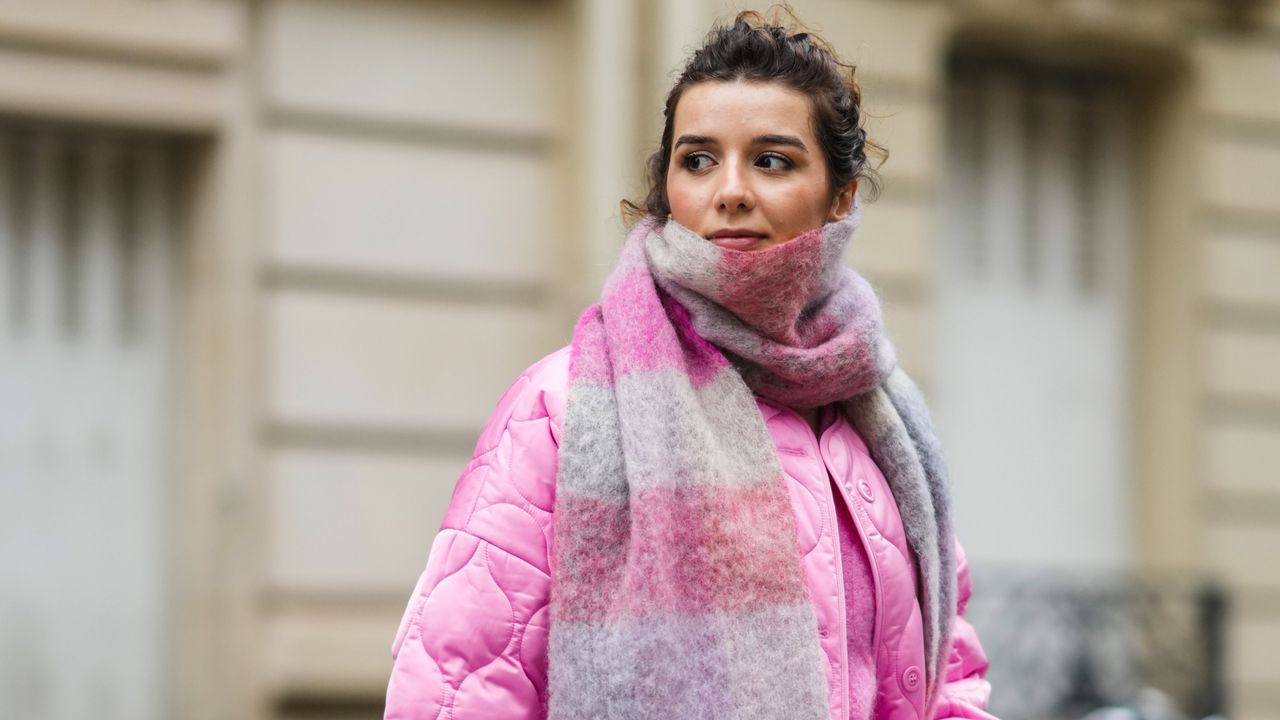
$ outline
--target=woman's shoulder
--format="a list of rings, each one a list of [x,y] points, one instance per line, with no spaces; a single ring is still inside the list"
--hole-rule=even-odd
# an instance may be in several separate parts
[[[521,374],[520,379],[528,378],[532,385],[542,391],[557,391],[563,393],[567,391],[569,380],[569,370],[571,345],[566,345],[546,355],[532,364]]]
[[[523,424],[539,421],[548,422],[552,438],[558,446],[568,392],[570,347],[565,346],[544,356],[529,366],[514,380],[501,397],[480,437],[478,445],[482,448],[496,444],[500,436],[512,423]]]
[[[561,350],[545,356],[521,372],[502,395],[481,432],[473,456],[460,475],[440,526],[441,531],[455,531],[482,540],[537,569],[544,575],[549,575],[548,538],[558,464],[559,435],[568,373],[568,352]],[[510,568],[500,557],[501,553],[486,552],[485,559],[479,561],[501,586]],[[469,556],[474,554],[474,542],[460,550]]]

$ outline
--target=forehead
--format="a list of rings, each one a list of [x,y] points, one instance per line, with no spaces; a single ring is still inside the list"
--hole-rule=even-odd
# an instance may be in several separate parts
[[[788,86],[775,82],[709,81],[689,86],[683,93],[677,105],[673,124],[676,137],[685,133],[711,136],[723,140],[740,135],[750,137],[761,134],[780,133],[798,135],[805,139],[811,138],[811,105],[806,95]]]

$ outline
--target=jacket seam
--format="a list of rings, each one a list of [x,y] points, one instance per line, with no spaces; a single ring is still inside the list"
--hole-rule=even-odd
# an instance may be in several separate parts
[[[837,579],[836,589],[837,597],[837,607],[842,613],[844,633],[840,640],[839,654],[844,657],[839,687],[842,718],[849,716],[849,683],[850,659],[848,655],[848,639],[849,629],[847,620],[848,614],[844,580],[842,573],[843,567],[842,553],[839,536],[839,521],[837,515],[840,509],[836,506],[838,481],[827,468],[827,491],[830,496],[830,514],[824,511],[822,521],[825,526],[830,521],[830,540],[833,546],[833,553],[836,559],[835,568]],[[875,648],[874,639],[871,647]]]
[[[441,528],[442,531],[447,530],[466,535],[485,545],[496,549],[539,573],[540,575],[549,579],[549,574],[527,560],[515,553],[494,542],[463,527],[455,527],[451,526]],[[470,558],[467,562],[471,562]]]
[[[528,620],[519,628],[518,636],[515,640],[514,649],[514,658],[520,667],[522,672],[533,687],[538,696],[540,702],[545,693],[546,687],[539,689],[537,681],[531,676],[525,663],[522,658],[523,644],[533,617],[548,606],[544,605],[538,608],[531,613]]]

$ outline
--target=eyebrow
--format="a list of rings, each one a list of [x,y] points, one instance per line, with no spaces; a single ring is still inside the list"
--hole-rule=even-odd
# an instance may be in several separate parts
[[[754,137],[751,141],[753,145],[784,145],[794,147],[807,153],[808,149],[801,139],[795,136],[778,134],[765,134]],[[716,144],[715,139],[709,136],[685,134],[679,137],[674,144],[673,149],[685,144]]]
[[[754,137],[751,144],[760,145],[782,145],[791,146],[808,153],[807,147],[799,137],[789,135],[773,134],[766,134]]]
[[[714,141],[710,137],[701,135],[692,135],[686,134],[679,137],[674,144],[673,149],[677,148],[685,144],[710,144]]]

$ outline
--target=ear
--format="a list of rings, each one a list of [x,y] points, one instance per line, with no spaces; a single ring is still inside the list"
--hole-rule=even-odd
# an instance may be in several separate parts
[[[838,189],[833,199],[829,214],[827,221],[831,222],[845,219],[848,215],[851,209],[858,183],[858,179],[854,178],[849,184]]]

